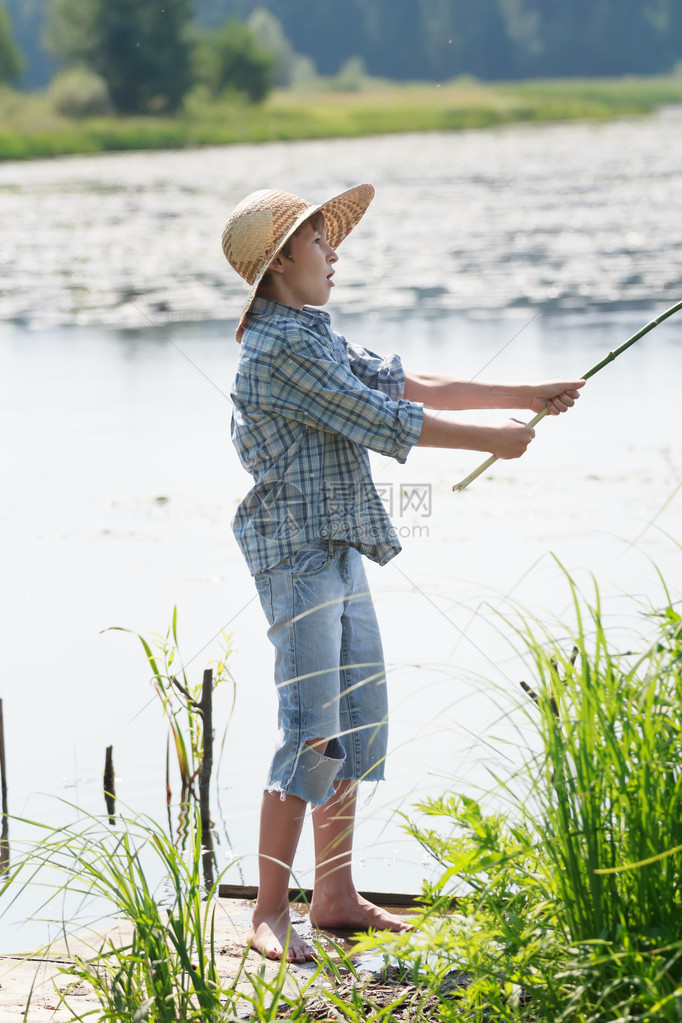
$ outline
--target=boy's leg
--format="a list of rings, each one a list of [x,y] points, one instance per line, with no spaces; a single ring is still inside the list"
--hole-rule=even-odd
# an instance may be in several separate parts
[[[362,898],[356,890],[352,877],[352,854],[358,783],[362,779],[372,781],[382,778],[386,747],[386,722],[387,710],[383,655],[378,625],[361,556],[351,549],[343,560],[343,571],[348,583],[350,597],[343,608],[339,706],[341,737],[347,756],[335,785],[335,794],[323,805],[313,810],[316,867],[314,892],[311,907],[311,919],[317,926],[340,927],[360,930],[370,928],[399,931],[410,928],[405,921]]]
[[[394,931],[408,930],[412,925],[365,899],[356,890],[352,877],[352,852],[357,796],[357,781],[344,779],[336,783],[336,793],[325,805],[314,808],[312,815],[315,847],[315,881],[309,919],[318,927],[335,927],[359,930],[371,928]]]
[[[307,804],[297,797],[289,795],[283,801],[278,792],[265,792],[262,799],[260,826],[259,857],[259,889],[249,937],[253,948],[264,953],[271,959],[281,959],[286,946],[288,960],[300,962],[313,958],[313,948],[291,926],[288,896],[290,872],[300,835]]]
[[[255,579],[270,628],[268,633],[276,652],[275,672],[278,693],[280,737],[262,802],[259,847],[259,894],[253,917],[250,939],[253,947],[273,959],[280,959],[288,939],[287,958],[299,962],[313,957],[313,948],[291,927],[288,897],[290,874],[308,800],[319,802],[327,798],[344,757],[338,734],[339,658],[344,587],[335,566],[337,562],[327,544],[301,550],[280,567]]]
[[[325,847],[335,848],[341,869],[335,870],[315,901],[318,922],[358,928],[404,929],[404,922],[360,899],[350,877],[352,839],[357,779],[377,780],[382,776],[385,751],[385,686],[383,678],[383,660],[377,626],[360,557],[355,550],[327,551],[303,548],[286,565],[257,578],[257,586],[270,625],[269,636],[276,648],[276,670],[282,743],[275,754],[261,816],[260,863],[262,891],[253,917],[252,945],[272,958],[280,958],[288,934],[290,943],[289,958],[309,958],[313,951],[290,927],[288,900],[289,869],[292,865],[307,801],[320,804],[324,798],[328,805],[314,824],[316,836],[316,859],[324,874]],[[346,743],[350,755],[344,769]]]

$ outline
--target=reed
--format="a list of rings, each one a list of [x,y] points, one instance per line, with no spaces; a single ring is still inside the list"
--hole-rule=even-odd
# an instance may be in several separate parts
[[[636,653],[619,653],[609,646],[597,595],[585,618],[580,614],[576,588],[572,586],[577,625],[578,654],[575,665],[559,652],[531,646],[544,694],[538,701],[544,750],[542,768],[545,782],[537,788],[539,839],[551,868],[554,893],[560,907],[558,921],[569,943],[581,951],[584,961],[571,966],[571,975],[607,1013],[629,1013],[631,1018],[649,1018],[654,1008],[661,1019],[676,1019],[682,1003],[682,637],[682,620],[671,604],[654,616],[654,635]],[[576,1003],[576,991],[571,990],[571,1005]]]
[[[527,709],[541,740],[539,752],[529,753],[522,774],[527,782],[521,796],[517,779],[499,779],[496,796],[504,792],[512,810],[491,814],[472,798],[454,793],[422,804],[427,823],[409,822],[408,829],[444,868],[439,882],[424,891],[425,914],[419,931],[383,946],[408,964],[418,957],[428,982],[437,991],[453,969],[467,971],[471,983],[458,996],[458,1009],[490,1013],[498,1020],[612,1021],[680,1021],[682,1001],[682,619],[666,590],[666,606],[645,616],[646,629],[623,650],[615,645],[604,622],[598,586],[588,601],[567,576],[573,607],[573,626],[556,630],[567,639],[557,642],[546,627],[524,618],[514,626],[534,674]],[[453,892],[462,898],[457,913],[448,912]]]
[[[538,789],[541,840],[556,872],[557,893],[564,904],[564,918],[572,941],[582,941],[599,936],[612,941],[624,927],[635,935],[682,941],[682,736],[680,714],[682,707],[682,620],[671,606],[660,613],[657,632],[644,652],[622,656],[609,648],[598,602],[588,609],[588,621],[579,618],[579,654],[574,665],[557,651],[550,655],[533,647],[544,696],[538,701],[545,752],[544,762],[545,784]],[[592,635],[590,656],[584,651],[584,629]]]
[[[416,1013],[394,1016],[390,1010],[403,1006],[407,998],[400,990],[375,1006],[367,979],[361,978],[344,949],[330,941],[317,945],[318,965],[306,975],[294,977],[283,960],[275,971],[265,969],[265,962],[244,952],[237,964],[229,959],[229,978],[221,968],[216,945],[215,902],[221,877],[206,894],[203,887],[201,821],[196,808],[190,808],[191,843],[180,851],[154,821],[145,817],[119,819],[113,831],[105,817],[84,816],[73,806],[77,822],[55,829],[30,821],[22,821],[23,828],[31,828],[31,836],[9,879],[0,888],[4,903],[22,884],[43,897],[35,914],[49,919],[53,909],[69,953],[51,999],[58,1016],[77,1021],[94,1019],[116,1023],[234,1023],[245,1018],[263,1023],[280,1019],[312,1023],[323,1004],[326,1018],[356,1023],[374,1020],[426,1021],[432,1017]],[[93,990],[99,1009],[83,1008],[83,982]],[[81,907],[77,918],[63,920],[64,906],[75,902]],[[409,1008],[417,1008],[429,998],[429,991],[413,994]],[[97,933],[113,916],[121,926]],[[30,992],[24,1018],[31,1018]],[[49,946],[40,953],[50,954]]]
[[[101,1019],[122,1021],[212,1021],[221,1017],[226,999],[234,994],[221,981],[217,971],[213,912],[205,897],[201,866],[201,825],[196,814],[191,845],[181,855],[161,829],[148,819],[123,820],[113,831],[105,820],[90,816],[56,830],[27,820],[37,835],[12,878],[15,887],[23,874],[26,883],[48,892],[39,911],[46,914],[52,905],[77,896],[85,906],[94,904],[99,919],[113,915],[131,925],[130,938],[92,934],[91,956],[75,950],[71,963],[62,971],[72,981],[59,997],[76,1021],[85,1018],[78,1010],[78,999],[70,997],[70,988],[83,981],[92,986],[102,1011]],[[60,922],[68,942],[70,929],[83,928],[83,921]]]
[[[232,699],[225,726],[226,733],[234,709],[236,697],[236,684],[227,664],[232,651],[232,639],[226,633],[221,634],[222,654],[210,664],[210,672],[204,672],[201,683],[192,682],[181,657],[179,640],[177,607],[174,607],[170,624],[164,634],[155,634],[148,638],[127,628],[115,626],[106,631],[122,631],[134,634],[141,643],[151,672],[151,683],[159,699],[172,736],[181,783],[181,803],[198,796],[196,785],[198,780],[207,785],[203,770],[205,757],[212,756],[213,737],[211,723],[207,734],[205,727],[205,720],[210,702],[204,689],[207,684],[212,686],[212,692],[223,683],[232,687]],[[168,804],[171,798],[169,764],[167,755],[166,783]]]

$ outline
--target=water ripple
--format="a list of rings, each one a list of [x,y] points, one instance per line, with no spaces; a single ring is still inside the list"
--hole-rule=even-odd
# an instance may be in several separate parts
[[[678,222],[682,193],[682,113],[670,109],[652,117],[611,122],[512,126],[497,130],[226,147],[180,152],[117,154],[0,164],[0,318],[34,327],[67,324],[137,325],[147,316],[155,322],[236,318],[246,290],[224,261],[219,244],[221,225],[232,206],[252,188],[278,186],[318,202],[360,180],[373,181],[378,194],[362,227],[344,242],[333,305],[346,312],[407,309],[484,311],[520,306],[547,306],[566,309],[679,300],[682,275],[682,239]]]

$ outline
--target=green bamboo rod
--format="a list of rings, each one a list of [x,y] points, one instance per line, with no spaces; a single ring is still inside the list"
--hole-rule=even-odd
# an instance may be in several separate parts
[[[678,302],[656,318],[648,323],[618,348],[609,352],[602,360],[586,372],[580,379],[587,380],[592,377],[655,327],[674,314],[682,309],[682,302]],[[456,492],[461,492],[472,482],[482,474],[497,461],[497,457],[492,455],[464,479],[458,483],[453,485],[452,490]],[[547,414],[547,408],[545,408],[526,424],[531,427],[535,427]]]

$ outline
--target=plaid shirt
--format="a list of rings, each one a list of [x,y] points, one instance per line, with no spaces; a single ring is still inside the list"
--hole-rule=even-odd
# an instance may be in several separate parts
[[[366,349],[351,344],[331,330],[329,313],[309,307],[300,310],[259,298],[252,305],[243,338],[237,372],[231,394],[233,401],[232,438],[243,466],[254,476],[254,485],[237,510],[233,523],[234,533],[253,575],[272,567],[306,543],[332,540],[348,542],[377,563],[384,564],[402,549],[372,480],[366,447],[403,462],[421,434],[423,406],[403,399],[405,376],[397,355],[385,360]]]

